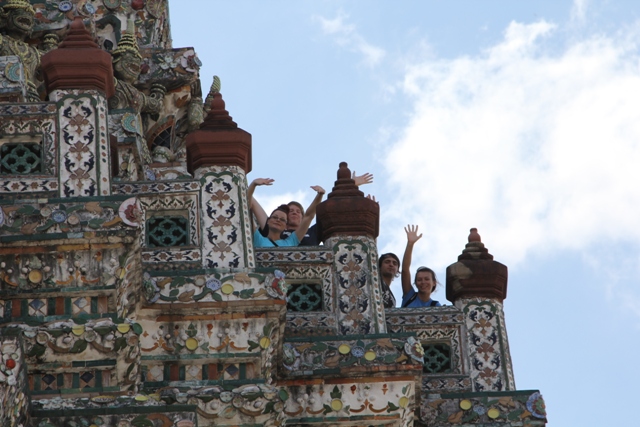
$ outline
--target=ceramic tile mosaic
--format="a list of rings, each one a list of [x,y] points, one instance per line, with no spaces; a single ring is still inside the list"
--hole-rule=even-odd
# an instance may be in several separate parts
[[[467,347],[469,352],[470,374],[474,391],[496,391],[515,390],[515,387],[508,346],[505,346],[507,339],[502,306],[499,302],[480,299],[479,298],[458,301],[465,316],[465,324],[467,331]]]
[[[15,198],[24,197],[24,193],[47,193],[45,197],[56,196],[59,188],[58,179],[56,178],[47,179],[33,178],[19,178],[9,180],[0,178],[0,192],[4,193],[3,198]],[[6,193],[12,193],[11,197]]]
[[[407,334],[390,336],[380,334],[374,339],[357,339],[347,336],[342,337],[338,336],[329,337],[325,336],[322,341],[309,342],[303,338],[293,339],[287,337],[284,344],[282,364],[284,368],[283,375],[290,376],[311,375],[316,371],[331,370],[336,373],[345,367],[392,365],[415,365],[420,369],[422,365],[422,347],[416,346],[417,341]]]
[[[0,56],[0,102],[25,102],[27,91],[24,75],[24,68],[18,56]]]
[[[521,391],[519,392],[471,393],[450,394],[446,399],[434,394],[423,400],[420,410],[422,420],[428,425],[499,425],[503,427],[530,426],[541,426],[546,424],[546,411],[544,401],[538,391]]]
[[[57,113],[57,107],[55,103],[51,102],[41,103],[20,103],[0,104],[0,116],[11,116],[34,115],[40,115],[44,114],[48,115]]]
[[[111,166],[107,144],[106,99],[97,92],[93,93],[87,93],[80,91],[56,91],[51,98],[57,101],[58,111],[58,121],[60,125],[59,147],[61,151],[60,155],[62,168],[60,177],[61,195],[68,197],[106,195],[110,194],[110,187],[109,170]]]
[[[135,183],[112,183],[112,190],[113,194],[130,194],[153,193],[178,193],[198,191],[200,190],[201,185],[199,181],[190,181],[159,182]]]
[[[145,360],[153,360],[153,356],[183,355],[180,357],[194,357],[200,355],[222,354],[238,358],[248,358],[253,359],[262,357],[261,352],[271,345],[265,345],[264,339],[261,346],[260,340],[266,337],[269,344],[280,339],[280,330],[274,327],[274,323],[261,318],[223,321],[219,323],[205,320],[194,320],[170,324],[145,321],[141,319],[140,323],[144,329],[140,339],[140,348]],[[222,329],[214,330],[217,325],[224,327]]]
[[[28,382],[26,372],[26,366],[23,351],[23,343],[19,334],[14,331],[3,331],[0,335],[0,357],[2,361],[0,380],[0,425],[7,426],[25,426],[28,419],[29,404],[28,389]]]
[[[227,168],[218,167],[205,170],[200,169],[202,185],[201,205],[203,220],[203,268],[253,268],[255,264],[252,247],[251,231],[246,196],[246,181],[241,169],[234,171]]]
[[[330,416],[334,419],[345,419],[350,416],[357,416],[362,425],[369,425],[381,420],[391,421],[395,425],[405,427],[412,426],[414,418],[415,387],[411,381],[389,381],[372,383],[366,378],[347,381],[334,381],[329,380],[323,385],[296,386],[289,387],[290,397],[286,402],[283,412],[288,418],[287,422],[295,425],[306,420],[319,420],[326,416]]]
[[[54,114],[41,114],[37,115],[31,114],[18,115],[13,114],[5,116],[0,115],[0,143],[23,142],[32,142],[41,145],[42,161],[42,169],[38,174],[40,179],[43,175],[53,177],[57,176],[57,145],[55,144],[56,136],[58,131],[56,118]],[[12,178],[18,182],[29,176],[13,176]]]
[[[284,274],[276,269],[275,271],[258,274],[249,274],[245,272],[241,272],[230,274],[199,274],[188,277],[175,275],[165,276],[162,271],[152,273],[148,272],[143,276],[143,284],[147,304],[194,303],[269,300],[273,299],[280,300],[286,300],[286,290],[284,286]]]
[[[358,239],[345,236],[338,236],[328,239],[324,245],[333,248],[333,268],[336,281],[338,325],[340,333],[345,335],[375,333],[386,332],[386,326],[382,297],[379,286],[374,286],[371,273],[373,266],[377,261],[377,254],[374,240],[364,237]]]
[[[119,274],[117,278],[117,313],[120,318],[135,318],[136,308],[141,299],[140,290],[142,279],[142,269],[139,261],[140,257],[140,246],[137,244],[132,244],[128,253],[120,257]]]
[[[195,246],[200,244],[200,218],[198,210],[198,198],[196,194],[191,194],[178,197],[174,196],[170,197],[159,196],[151,197],[140,197],[141,205],[144,210],[147,219],[157,216],[159,217],[168,216],[176,212],[181,213],[188,218],[189,228],[188,230],[189,240],[188,244]],[[142,237],[147,233],[146,226],[147,221],[144,221],[142,228]],[[144,240],[140,243],[144,244]]]
[[[283,266],[287,281],[294,283],[320,282],[322,294],[321,310],[317,312],[287,312],[287,336],[291,336],[321,334],[328,334],[333,335],[337,334],[337,320],[333,314],[335,310],[336,292],[332,284],[331,265],[329,263],[319,266],[314,264],[305,266],[294,265],[288,266]],[[276,265],[273,263],[263,263],[269,265]]]

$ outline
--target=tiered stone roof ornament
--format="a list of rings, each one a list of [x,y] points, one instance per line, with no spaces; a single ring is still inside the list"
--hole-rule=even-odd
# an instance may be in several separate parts
[[[466,246],[456,263],[449,266],[446,271],[446,298],[454,303],[457,299],[479,297],[496,299],[501,302],[506,299],[507,289],[508,270],[506,266],[494,260],[482,242],[476,228],[471,228]]]
[[[341,162],[337,174],[337,179],[331,193],[327,196],[327,200],[318,206],[317,211],[318,236],[321,242],[335,235],[366,236],[376,238],[379,233],[379,205],[374,201],[364,197],[364,193],[360,191],[351,177],[351,173],[346,162]]]
[[[113,71],[111,63],[111,56],[106,52],[100,49],[83,23],[82,17],[76,16],[70,26],[70,30],[66,37],[59,47],[45,54],[42,59],[42,71],[48,94],[57,89],[93,89],[103,91],[108,98],[114,94],[114,88]]]
[[[252,170],[252,155],[251,134],[238,127],[225,108],[225,103],[219,91],[219,79],[214,77],[214,83],[207,98],[211,100],[210,109],[199,129],[189,134],[186,139],[187,155],[187,164],[189,172],[193,173],[200,168],[210,166],[239,166],[246,174]]]

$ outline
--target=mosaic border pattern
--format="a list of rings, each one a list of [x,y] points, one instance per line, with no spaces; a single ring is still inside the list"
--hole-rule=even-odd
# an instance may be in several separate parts
[[[467,341],[466,346],[469,352],[470,372],[474,391],[497,391],[514,390],[515,386],[508,348],[504,320],[504,315],[501,303],[491,300],[486,300],[479,298],[461,300],[465,317],[465,326],[467,330]]]
[[[253,253],[253,245],[249,213],[247,205],[246,186],[246,178],[242,169],[235,167],[222,167],[218,166],[200,169],[202,188],[201,204],[203,219],[203,268],[254,268],[255,264]]]

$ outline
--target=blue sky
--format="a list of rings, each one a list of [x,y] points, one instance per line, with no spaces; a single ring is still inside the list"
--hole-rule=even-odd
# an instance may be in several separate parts
[[[469,228],[476,227],[495,259],[509,266],[509,285],[505,308],[517,389],[540,389],[546,400],[550,427],[632,425],[630,413],[640,375],[636,359],[640,349],[639,224],[640,184],[640,4],[636,1],[371,1],[244,1],[224,2],[171,0],[173,47],[194,46],[202,62],[201,77],[205,93],[215,74],[221,78],[223,98],[234,120],[253,136],[253,169],[248,178],[269,177],[276,180],[272,187],[259,187],[255,196],[267,207],[295,199],[307,204],[315,193],[308,187],[317,184],[331,191],[339,162],[346,160],[353,171],[374,173],[374,183],[361,188],[376,197],[382,210],[378,250],[402,254],[405,243],[404,224],[418,224],[426,236],[416,244],[413,265],[431,265],[443,282],[446,266],[456,261],[466,242]],[[434,297],[445,302],[443,286]],[[398,298],[401,290],[397,282],[393,289]]]

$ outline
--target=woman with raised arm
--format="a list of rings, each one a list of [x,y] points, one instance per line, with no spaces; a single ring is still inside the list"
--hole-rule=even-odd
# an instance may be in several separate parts
[[[316,207],[321,201],[325,191],[321,186],[312,186],[311,188],[317,192],[316,197],[305,214],[302,218],[297,229],[286,238],[282,239],[280,234],[287,228],[289,209],[288,205],[281,205],[272,212],[271,216],[267,217],[265,211],[257,201],[252,197],[257,185],[271,185],[274,180],[269,178],[259,178],[252,181],[248,189],[247,197],[249,205],[258,223],[258,229],[254,233],[254,245],[256,248],[265,247],[278,247],[297,246],[304,237],[315,215]],[[264,227],[268,224],[268,236],[263,236],[259,229]]]
[[[419,267],[416,272],[414,282],[417,289],[417,293],[414,289],[411,282],[411,274],[410,269],[414,244],[422,237],[422,233],[418,235],[418,226],[408,225],[405,229],[407,236],[407,245],[404,254],[402,263],[401,280],[403,292],[402,307],[408,307],[412,308],[419,307],[428,307],[441,306],[440,302],[431,299],[431,295],[436,289],[438,282],[435,273],[430,268],[424,267]]]

